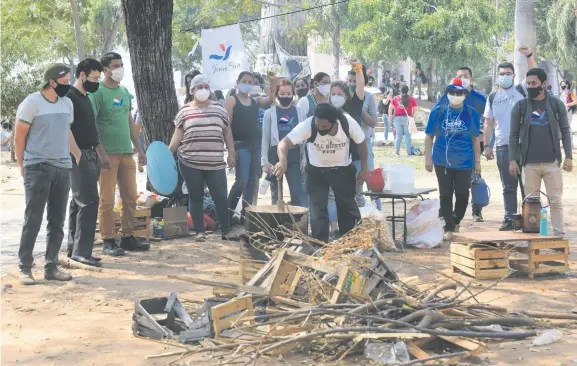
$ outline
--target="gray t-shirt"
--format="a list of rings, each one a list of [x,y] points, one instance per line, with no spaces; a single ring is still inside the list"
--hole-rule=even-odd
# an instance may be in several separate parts
[[[53,103],[48,101],[39,91],[26,97],[23,102],[19,105],[16,116],[17,120],[30,124],[29,132],[26,138],[26,143],[24,153],[24,166],[28,166],[41,163],[47,163],[56,167],[63,168],[72,168],[72,164],[70,154],[68,136],[70,126],[73,121],[73,105],[71,100],[67,97],[59,98]]]
[[[557,157],[549,123],[550,121],[547,111],[547,99],[537,101],[532,99],[532,112],[529,124],[529,139],[526,163],[551,163],[556,161]]]
[[[363,108],[367,113],[377,119],[378,114],[377,105],[373,94],[365,91],[365,97],[363,103]],[[374,136],[374,128],[369,126],[365,124],[363,119],[363,123],[361,123],[361,127],[367,138]]]
[[[495,141],[497,147],[508,145],[509,141],[511,124],[511,110],[516,102],[524,98],[522,94],[517,90],[517,86],[513,86],[508,89],[499,89],[496,93],[491,107],[490,98],[487,98],[487,102],[483,116],[495,120]]]

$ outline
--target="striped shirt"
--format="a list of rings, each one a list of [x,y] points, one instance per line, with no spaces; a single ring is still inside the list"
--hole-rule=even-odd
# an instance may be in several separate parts
[[[175,119],[175,127],[183,129],[183,137],[180,145],[178,149],[178,158],[185,165],[191,168],[202,170],[218,170],[227,168],[224,159],[224,131],[229,125],[229,116],[225,109],[218,104],[212,104],[202,108],[188,104],[180,109]]]

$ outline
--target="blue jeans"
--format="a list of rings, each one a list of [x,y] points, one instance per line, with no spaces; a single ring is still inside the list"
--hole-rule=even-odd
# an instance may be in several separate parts
[[[370,137],[367,137],[366,140],[368,152],[367,163],[367,171],[371,171],[375,169],[374,162],[374,155],[373,144]],[[365,197],[361,194],[363,190],[363,184],[358,184],[357,182],[356,189],[356,200],[359,207],[364,207],[365,203]],[[361,168],[361,162],[362,161],[358,160],[353,162],[356,168],[356,172],[359,173]],[[378,210],[381,210],[381,204],[380,199],[376,199],[376,205]]]
[[[504,218],[506,220],[512,220],[513,215],[517,213],[517,195],[518,179],[510,175],[509,170],[510,158],[508,144],[503,146],[498,146],[496,150],[496,155],[497,163],[503,188],[503,193],[505,213]]]
[[[384,132],[384,137],[386,142],[388,140],[389,130],[389,124],[390,126],[388,115],[384,114],[383,114]]]
[[[403,136],[405,136],[406,146],[407,155],[411,155],[411,135],[408,128],[408,118],[405,116],[395,116],[393,119],[393,123],[395,127],[396,131],[395,148],[396,153],[399,154],[402,140]]]
[[[300,166],[300,151],[298,147],[291,149],[288,154],[287,170],[285,176],[289,186],[291,201],[291,205],[296,206],[301,206],[302,188],[302,184]],[[278,201],[278,181],[276,177],[272,175],[271,180],[271,196],[272,204],[276,204]],[[269,152],[269,161],[274,167],[279,161],[276,146],[274,146]]]
[[[301,206],[304,207],[308,208],[309,206],[309,197],[307,189],[307,175],[306,171],[301,173]]]
[[[236,157],[235,178],[235,182],[231,188],[228,198],[228,206],[232,216],[241,196],[243,197],[243,208],[253,203],[254,194],[258,188],[258,182],[261,171],[261,151],[260,146],[255,146],[249,147],[242,145],[237,145],[235,142]]]

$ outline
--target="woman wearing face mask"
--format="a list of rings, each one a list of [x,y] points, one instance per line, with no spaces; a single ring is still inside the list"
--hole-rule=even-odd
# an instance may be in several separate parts
[[[191,208],[191,215],[198,241],[205,241],[203,203],[205,185],[207,186],[215,204],[219,223],[222,229],[222,240],[236,240],[230,235],[230,216],[228,212],[227,193],[226,164],[224,158],[223,144],[227,146],[228,154],[227,162],[230,168],[235,166],[235,149],[230,128],[228,115],[225,109],[218,104],[209,100],[210,90],[208,79],[202,74],[196,76],[191,82],[191,95],[195,96],[192,101],[181,108],[175,119],[175,130],[169,147],[173,154],[177,152],[179,169],[182,174],[187,186]]]
[[[307,96],[309,92],[309,85],[307,79],[303,78],[300,78],[295,81],[295,92],[299,100]]]
[[[427,171],[431,172],[435,169],[439,187],[441,209],[441,213],[445,221],[445,232],[444,239],[450,241],[454,232],[459,232],[459,225],[465,214],[468,204],[472,170],[477,174],[481,174],[479,137],[480,131],[480,116],[474,108],[464,103],[468,90],[464,87],[461,78],[454,78],[446,90],[449,103],[437,106],[431,112],[426,129],[425,150],[425,167]],[[455,196],[455,204],[453,208],[453,196]]]
[[[329,223],[327,207],[329,187],[333,190],[335,194],[340,231],[343,235],[355,227],[356,223],[360,220],[360,214],[354,197],[356,182],[362,183],[366,177],[367,155],[367,147],[364,134],[358,123],[352,118],[330,104],[322,103],[317,106],[314,116],[297,125],[279,144],[278,149],[279,163],[275,165],[274,172],[277,177],[284,175],[288,167],[288,155],[291,148],[305,142],[307,146],[308,163],[307,168],[307,190],[310,200],[310,217],[312,236],[320,241],[329,242]],[[350,155],[350,145],[351,141],[359,144],[361,159],[361,171],[357,174]]]
[[[395,144],[395,151],[397,155],[400,155],[400,149],[403,137],[405,137],[407,155],[412,155],[411,146],[411,135],[409,131],[408,120],[408,116],[414,116],[414,112],[417,105],[416,101],[413,97],[408,95],[409,87],[405,85],[401,87],[401,95],[397,96],[392,99],[390,108],[389,109],[389,118],[392,122],[396,131]]]
[[[224,106],[230,117],[230,122],[237,159],[235,171],[235,181],[229,193],[228,202],[232,217],[233,213],[242,194],[243,198],[242,205],[243,208],[253,203],[254,196],[258,185],[258,180],[261,174],[261,129],[259,123],[259,108],[269,107],[274,99],[272,87],[270,87],[268,96],[251,97],[250,95],[256,82],[254,75],[250,72],[246,71],[240,73],[237,81],[236,94],[226,99]],[[269,85],[273,86],[276,81],[274,75],[269,75]]]
[[[330,88],[331,80],[329,75],[323,72],[319,72],[313,77],[312,84],[314,91],[310,93],[305,97],[301,98],[297,104],[298,107],[301,108],[307,117],[310,117],[314,115],[314,111],[317,105],[321,103],[325,103],[329,101],[328,98],[330,94]]]
[[[564,102],[568,112],[573,112],[574,114],[577,110],[577,98],[575,90],[571,90],[571,81],[565,80],[560,84],[561,90],[560,99]]]
[[[185,92],[186,96],[184,101],[184,105],[189,103],[194,99],[191,93],[191,89],[190,84],[194,77],[200,74],[202,74],[197,70],[193,70],[185,76]]]
[[[268,175],[272,175],[273,166],[279,162],[277,147],[280,141],[290,133],[298,124],[307,118],[299,107],[293,105],[294,97],[294,88],[291,82],[284,78],[279,80],[276,87],[275,98],[278,104],[267,110],[264,117],[262,142],[261,151],[261,160],[264,173]],[[295,146],[289,150],[287,156],[287,170],[286,175],[291,197],[291,204],[295,206],[300,206],[303,193],[301,190],[301,173],[300,168],[301,156],[300,154],[301,146]],[[272,203],[276,205],[278,198],[278,183],[276,177],[271,178],[271,187]]]

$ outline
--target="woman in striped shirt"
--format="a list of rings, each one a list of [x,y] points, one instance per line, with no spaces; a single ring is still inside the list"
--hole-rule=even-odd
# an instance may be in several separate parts
[[[179,168],[187,185],[192,209],[191,215],[196,233],[197,241],[205,241],[203,205],[204,189],[205,183],[209,190],[215,205],[222,232],[222,240],[235,240],[230,234],[230,215],[228,215],[226,165],[234,167],[236,159],[234,146],[230,128],[228,114],[222,106],[209,100],[210,90],[208,79],[203,75],[196,75],[190,83],[190,92],[193,97],[192,101],[181,108],[174,121],[176,128],[169,147],[172,152],[177,152]],[[224,144],[228,151],[227,164],[224,160]]]

